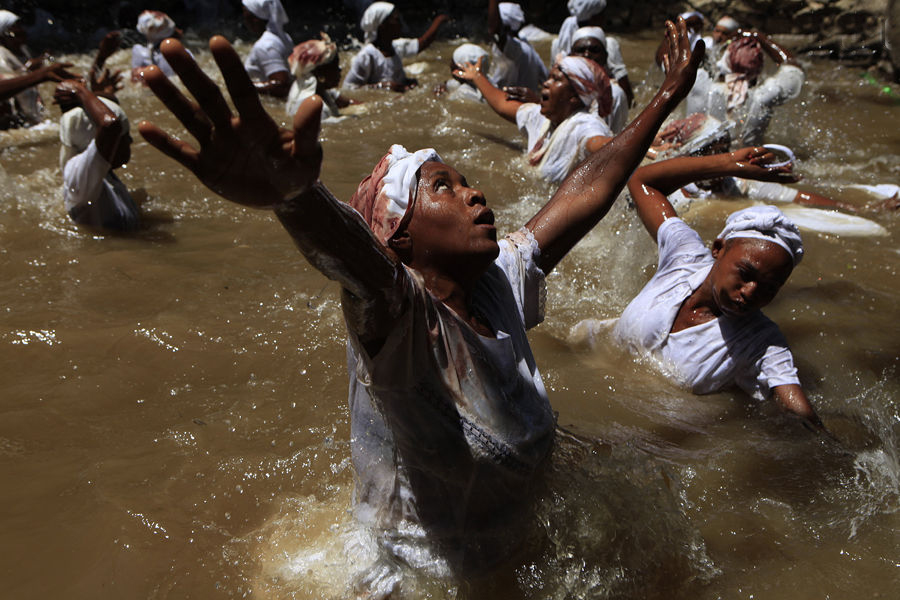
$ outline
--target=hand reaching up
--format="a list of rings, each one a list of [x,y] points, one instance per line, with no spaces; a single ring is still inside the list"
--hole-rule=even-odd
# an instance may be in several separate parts
[[[192,101],[183,95],[156,66],[143,70],[142,76],[150,88],[198,142],[199,150],[145,121],[139,124],[140,133],[150,144],[188,168],[210,189],[227,199],[246,206],[270,208],[303,192],[317,180],[321,165],[322,154],[318,139],[322,101],[318,96],[308,98],[297,111],[291,131],[278,127],[261,105],[258,95],[237,54],[224,37],[214,36],[208,45],[222,74],[238,115],[233,115],[218,86],[205,74],[177,40],[167,38],[160,47],[167,61],[196,100]]]
[[[660,89],[665,94],[669,95],[679,101],[685,98],[693,86],[698,68],[702,61],[705,53],[705,43],[699,40],[692,50],[686,24],[683,18],[679,17],[675,23],[666,21],[666,33],[663,45],[662,64],[666,77]]]

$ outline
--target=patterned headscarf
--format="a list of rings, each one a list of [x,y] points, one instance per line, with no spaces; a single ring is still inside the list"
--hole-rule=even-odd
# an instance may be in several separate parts
[[[308,40],[297,45],[287,59],[295,78],[301,79],[311,74],[316,67],[328,63],[334,59],[337,53],[337,46],[326,33],[320,32],[321,39]]]
[[[750,207],[733,213],[727,218],[725,227],[717,237],[726,241],[730,239],[741,238],[759,239],[777,244],[787,251],[792,258],[794,266],[800,263],[804,253],[803,244],[798,227],[776,207],[768,205]]]
[[[174,21],[165,13],[160,11],[146,10],[139,15],[136,30],[145,36],[150,44],[154,45],[171,36],[175,31],[176,27]]]
[[[410,153],[402,145],[394,144],[369,175],[361,182],[348,204],[358,211],[378,239],[385,244],[401,227],[411,214],[411,209],[415,201],[419,170],[424,163],[430,161],[443,162],[434,149],[430,148]]]
[[[612,94],[610,80],[604,69],[594,61],[580,56],[566,56],[559,61],[557,65],[570,81],[583,104],[589,109],[596,103],[601,115],[608,115],[612,108]]]
[[[730,43],[718,66],[725,75],[725,81],[728,92],[727,108],[729,112],[740,106],[745,102],[751,81],[757,78],[763,67],[763,52],[758,40],[750,37],[740,37]]]

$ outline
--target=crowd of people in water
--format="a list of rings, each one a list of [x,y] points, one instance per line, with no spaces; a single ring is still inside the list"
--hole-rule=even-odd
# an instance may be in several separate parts
[[[439,14],[418,38],[404,38],[399,13],[390,2],[372,2],[359,22],[364,41],[341,82],[338,46],[325,34],[297,45],[284,30],[288,18],[280,0],[242,0],[244,23],[258,38],[243,61],[221,35],[209,44],[238,114],[180,41],[181,32],[164,12],[144,11],[135,26],[147,43],[132,45],[131,82],[148,86],[197,141],[193,147],[144,120],[138,129],[149,143],[193,172],[209,189],[238,204],[272,210],[310,263],[341,286],[348,343],[349,395],[358,520],[377,531],[387,556],[444,574],[485,571],[516,551],[516,522],[553,445],[556,421],[525,331],[544,320],[545,277],[604,216],[627,186],[637,215],[659,247],[658,270],[621,315],[610,334],[624,350],[650,356],[673,381],[700,395],[737,386],[759,401],[775,401],[817,435],[830,435],[804,393],[788,344],[776,325],[762,314],[805,254],[799,228],[777,207],[757,204],[731,214],[710,246],[676,214],[681,200],[703,194],[740,195],[757,200],[814,204],[853,210],[857,207],[796,189],[789,148],[764,145],[774,109],[800,94],[805,71],[786,47],[726,16],[710,25],[702,14],[690,11],[668,22],[655,59],[665,78],[647,106],[638,107],[619,42],[603,29],[605,0],[572,0],[546,63],[529,41],[553,36],[528,23],[519,4],[487,0],[488,45],[465,42],[453,51],[449,79],[434,91],[467,102],[482,102],[522,131],[529,168],[559,188],[531,220],[500,238],[484,195],[434,149],[391,147],[345,203],[335,198],[319,178],[322,155],[317,133],[355,100],[352,92],[366,86],[400,94],[418,84],[405,73],[403,60],[427,50],[448,18]],[[35,85],[57,81],[53,102],[59,106],[60,161],[65,209],[75,224],[127,232],[140,227],[140,210],[114,171],[130,160],[130,122],[116,98],[124,76],[103,66],[121,44],[117,31],[104,36],[88,75],[81,77],[65,64],[30,55],[17,15],[0,10],[0,122],[3,128],[32,126],[48,116]],[[280,129],[259,102],[259,93],[283,99],[293,130]],[[672,121],[670,114],[683,101],[688,117]],[[778,68],[763,78],[766,60]]]

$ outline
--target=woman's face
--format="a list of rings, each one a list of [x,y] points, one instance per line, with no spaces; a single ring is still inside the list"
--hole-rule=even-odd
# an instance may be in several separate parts
[[[261,35],[266,29],[266,21],[257,17],[245,7],[242,8],[243,14],[243,19],[246,26],[250,32],[256,35]]]
[[[331,89],[336,87],[340,84],[341,76],[341,69],[339,59],[337,53],[330,62],[320,65],[313,70],[314,75],[323,89]]]
[[[712,289],[714,301],[721,312],[730,316],[744,316],[769,304],[788,278],[793,268],[793,259],[784,248],[772,242],[751,238],[734,238],[725,242],[719,238],[714,242],[712,252],[715,262],[708,276]]]
[[[602,67],[606,65],[608,56],[607,49],[601,40],[594,38],[582,38],[573,44],[570,55],[577,56],[581,56],[592,60]]]
[[[378,28],[378,38],[384,41],[392,41],[395,39],[399,38],[402,32],[402,25],[396,11],[393,11]]]
[[[410,221],[404,230],[409,236],[412,246],[411,262],[423,261],[448,273],[464,272],[471,270],[483,271],[498,255],[499,251],[493,213],[486,205],[486,201],[482,192],[469,186],[465,178],[452,167],[438,162],[427,162],[422,165]]]
[[[553,124],[557,125],[576,112],[584,107],[569,79],[558,67],[554,67],[548,79],[544,82],[541,92],[541,114],[549,119]]]

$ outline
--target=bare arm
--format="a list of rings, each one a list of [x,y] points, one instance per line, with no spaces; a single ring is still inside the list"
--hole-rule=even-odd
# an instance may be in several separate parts
[[[140,131],[150,144],[188,168],[209,188],[226,199],[250,207],[274,209],[281,222],[310,262],[327,276],[340,282],[346,291],[366,303],[369,317],[375,315],[375,327],[364,333],[372,338],[383,337],[392,322],[378,317],[389,314],[392,300],[387,298],[396,287],[399,263],[392,253],[377,241],[356,213],[335,199],[322,184],[317,182],[322,154],[318,139],[322,101],[316,96],[306,100],[294,116],[292,131],[279,128],[261,105],[258,95],[238,56],[222,36],[214,36],[210,42],[210,49],[221,71],[238,114],[234,116],[219,89],[176,40],[166,40],[161,47],[164,56],[197,102],[187,99],[156,66],[144,69],[144,77],[153,92],[198,141],[199,150],[173,137],[145,120],[139,125]]]
[[[545,273],[550,271],[584,235],[588,233],[608,211],[631,174],[644,156],[659,128],[665,119],[690,90],[703,54],[703,46],[699,45],[692,54],[684,21],[679,19],[677,25],[670,22],[666,24],[666,52],[664,58],[667,76],[660,89],[645,109],[626,129],[570,173],[550,200],[525,226],[533,232],[542,252],[537,262]]]
[[[775,42],[762,32],[754,31],[742,31],[740,35],[755,37],[760,43],[762,47],[777,65],[791,65],[800,68],[800,66],[793,54],[788,50]]]
[[[455,76],[466,81],[471,81],[480,91],[491,108],[499,115],[505,119],[515,123],[517,110],[524,103],[510,98],[506,92],[494,86],[482,72],[483,59],[479,58],[478,62],[459,66],[452,72]]]
[[[429,27],[418,39],[419,52],[421,52],[428,48],[433,42],[441,25],[449,20],[449,16],[445,14],[441,14],[436,16]]]
[[[796,182],[799,178],[791,172],[791,165],[771,168],[764,166],[775,159],[775,155],[761,146],[741,149],[731,153],[697,157],[680,157],[651,164],[637,169],[627,184],[634,201],[638,214],[651,237],[656,241],[658,228],[664,221],[678,215],[666,197],[683,186],[695,181],[732,176],[748,179],[786,183]]]
[[[41,83],[48,81],[61,81],[65,79],[76,77],[65,69],[73,66],[69,63],[52,63],[52,64],[41,66],[32,71],[22,75],[14,76],[0,79],[0,101],[6,100],[27,89]]]
[[[62,106],[81,106],[96,127],[95,142],[98,152],[108,162],[112,162],[124,130],[124,126],[113,111],[108,108],[104,103],[79,80],[67,80],[60,83],[54,94],[54,99]]]
[[[772,389],[773,397],[781,408],[795,414],[803,419],[804,424],[814,432],[830,435],[807,398],[801,386],[796,384],[785,385],[777,386]]]

